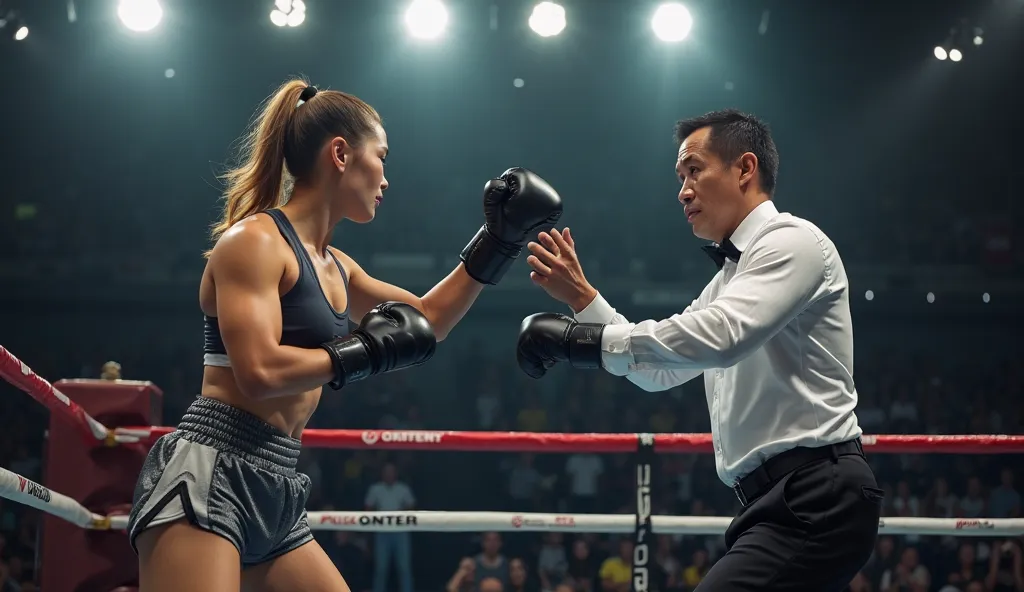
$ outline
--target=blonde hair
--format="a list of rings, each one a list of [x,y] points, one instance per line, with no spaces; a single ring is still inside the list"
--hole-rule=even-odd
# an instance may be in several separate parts
[[[372,134],[380,123],[380,116],[372,107],[355,96],[338,91],[304,92],[310,85],[306,80],[294,79],[284,83],[264,102],[260,113],[240,144],[239,165],[222,176],[226,185],[222,218],[212,226],[211,237],[214,243],[233,225],[246,217],[284,205],[283,186],[286,172],[297,181],[312,176],[320,148],[329,137],[340,136],[356,147]],[[305,96],[309,98],[300,104],[300,98]]]

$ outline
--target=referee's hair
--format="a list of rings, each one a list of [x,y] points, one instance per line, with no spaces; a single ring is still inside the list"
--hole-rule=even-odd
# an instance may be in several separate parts
[[[728,162],[736,159],[748,151],[757,157],[762,189],[771,196],[774,192],[777,181],[779,162],[779,155],[768,125],[752,115],[731,109],[710,112],[700,116],[678,121],[675,125],[675,141],[677,147],[694,132],[705,127],[710,127],[709,140],[709,148],[720,158]]]

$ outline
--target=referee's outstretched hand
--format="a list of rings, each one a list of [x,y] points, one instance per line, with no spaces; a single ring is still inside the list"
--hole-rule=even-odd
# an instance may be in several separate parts
[[[585,276],[575,250],[575,244],[568,227],[560,232],[556,229],[539,233],[537,242],[530,242],[527,246],[531,254],[526,259],[532,270],[530,276],[532,281],[546,291],[550,296],[572,308],[574,312],[579,312],[588,306],[597,295],[597,290],[590,285]]]

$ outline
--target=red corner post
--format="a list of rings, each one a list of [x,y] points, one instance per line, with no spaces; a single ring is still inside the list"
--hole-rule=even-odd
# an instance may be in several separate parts
[[[108,447],[98,441],[84,441],[80,428],[64,415],[52,413],[50,417],[44,477],[45,485],[76,500],[92,512],[99,514],[125,513],[129,510],[137,477],[145,459],[143,451],[129,446]],[[44,519],[40,568],[42,592],[62,592],[109,591],[119,587],[137,585],[137,560],[123,531],[90,531],[48,515]],[[54,386],[83,408],[90,415],[109,428],[162,425],[162,392],[150,382],[78,379],[58,381]]]

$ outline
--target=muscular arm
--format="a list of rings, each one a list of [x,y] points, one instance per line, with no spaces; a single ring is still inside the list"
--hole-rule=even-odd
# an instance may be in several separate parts
[[[466,272],[462,263],[423,296],[419,297],[406,290],[372,277],[348,256],[338,251],[333,251],[344,261],[349,273],[349,291],[351,318],[355,323],[372,308],[385,301],[397,301],[404,302],[420,310],[432,325],[438,341],[442,341],[466,313],[482,291],[484,285],[472,279]]]
[[[238,223],[220,238],[211,255],[209,263],[216,291],[217,313],[221,333],[237,384],[242,393],[254,399],[261,399],[290,395],[319,388],[333,379],[334,371],[330,355],[323,349],[306,349],[280,345],[282,323],[279,287],[285,267],[285,260],[273,233],[265,232],[256,218]]]

